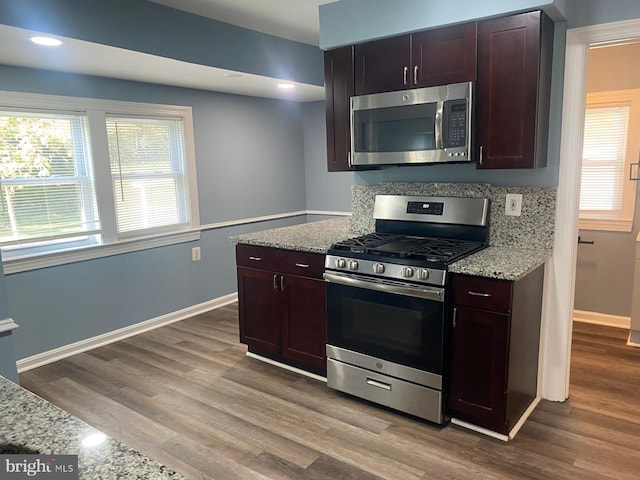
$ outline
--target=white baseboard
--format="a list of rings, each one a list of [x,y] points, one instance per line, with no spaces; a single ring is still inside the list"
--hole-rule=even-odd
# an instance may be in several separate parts
[[[629,346],[636,347],[640,347],[640,331],[636,330],[630,330],[629,335],[627,342],[628,347]]]
[[[352,216],[352,212],[334,211],[309,210],[307,210],[306,213],[308,215],[314,215],[335,216]]]
[[[486,435],[491,437],[505,442],[509,441],[509,436],[495,432],[491,430],[470,423],[456,418],[451,418],[451,423],[482,434]]]
[[[19,373],[57,361],[70,356],[74,355],[111,343],[160,327],[224,306],[237,301],[237,291],[230,294],[199,304],[129,326],[77,342],[48,351],[18,360],[16,364]]]
[[[451,423],[488,436],[506,442],[513,439],[533,412],[541,400],[540,396],[537,396],[523,414],[511,430],[508,435],[505,435],[467,422],[456,418],[451,418]]]
[[[606,314],[604,313],[577,310],[573,310],[573,321],[578,322],[594,324],[618,328],[629,329],[630,327],[630,317]]]

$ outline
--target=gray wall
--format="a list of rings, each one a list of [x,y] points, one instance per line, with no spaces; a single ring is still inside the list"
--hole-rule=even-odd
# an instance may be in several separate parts
[[[193,110],[201,224],[205,225],[224,221],[306,210],[304,125],[310,126],[307,132],[310,141],[315,141],[314,131],[325,121],[321,109],[312,109],[305,113],[299,103],[238,96],[93,77],[0,66],[0,90],[30,92],[192,106]],[[227,241],[230,235],[304,222],[307,217],[300,217],[204,231],[199,241],[15,274],[6,276],[11,317],[21,326],[13,335],[17,358],[23,358],[217,298],[236,290],[233,246]],[[320,176],[314,180],[314,208],[325,210],[350,210],[349,203],[334,202],[335,197],[348,198],[347,182],[342,187],[346,192],[327,196],[329,203],[323,204],[321,189],[327,178]],[[190,250],[195,244],[202,247],[202,262],[191,262]],[[322,142],[308,148],[317,157],[322,156]],[[324,142],[324,134],[318,131],[318,137]]]
[[[346,212],[351,212],[351,186],[354,182],[354,174],[350,172],[327,172],[327,163],[325,108],[325,102],[312,102],[303,104],[303,117],[305,171],[306,197],[307,210],[328,210]]]
[[[18,378],[17,376],[15,351],[13,343],[13,336],[11,331],[0,333],[0,375],[13,381],[17,382]],[[5,279],[1,262],[0,263],[0,321],[9,318],[9,310]]]
[[[566,19],[566,0],[487,0],[481,1],[459,0],[396,0],[392,2],[387,0],[343,0],[320,6],[320,47],[325,50],[337,47],[424,29],[524,11],[543,9],[557,21]]]
[[[566,8],[567,14],[568,28],[572,28],[621,21],[636,18],[640,18],[640,2],[637,0],[567,0],[567,4]]]
[[[580,230],[579,234],[583,240],[594,241],[593,245],[578,245],[575,294],[575,309],[628,317],[631,316],[636,244],[635,238],[640,230],[640,189],[636,190],[636,206],[632,232],[615,232]],[[640,44],[629,44],[617,47],[594,49],[590,51],[587,84],[587,92],[600,92],[640,88]]]

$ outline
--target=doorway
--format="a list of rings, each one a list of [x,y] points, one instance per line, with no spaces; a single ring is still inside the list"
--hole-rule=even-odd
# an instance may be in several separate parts
[[[630,166],[638,161],[640,146],[640,60],[640,41],[625,41],[590,48],[586,80],[587,104],[580,199],[581,216],[579,226],[574,309],[574,320],[629,330],[632,306],[636,242],[640,220],[640,211],[636,207],[636,181],[629,180]]]
[[[549,264],[549,277],[545,284],[544,316],[545,320],[543,359],[542,396],[548,400],[564,401],[568,396],[572,322],[575,285],[580,179],[576,172],[581,172],[582,145],[584,130],[584,115],[586,91],[586,72],[589,46],[597,44],[640,38],[640,19],[567,30],[561,137],[559,180],[557,195],[557,210],[555,226],[554,255]]]

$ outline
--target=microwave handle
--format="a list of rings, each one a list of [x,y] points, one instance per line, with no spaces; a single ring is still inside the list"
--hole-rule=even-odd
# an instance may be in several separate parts
[[[442,134],[443,130],[443,114],[444,102],[441,101],[437,102],[435,120],[435,149],[439,150],[443,149],[443,138]]]

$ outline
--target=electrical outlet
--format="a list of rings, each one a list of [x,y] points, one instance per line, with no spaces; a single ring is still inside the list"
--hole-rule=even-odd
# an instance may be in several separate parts
[[[522,207],[522,198],[523,198],[522,194],[506,194],[505,215],[510,216],[520,216]]]
[[[192,261],[200,261],[201,259],[201,248],[199,247],[193,247],[192,250]]]

